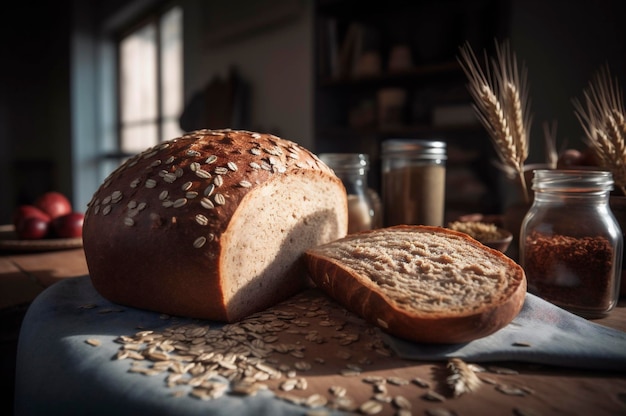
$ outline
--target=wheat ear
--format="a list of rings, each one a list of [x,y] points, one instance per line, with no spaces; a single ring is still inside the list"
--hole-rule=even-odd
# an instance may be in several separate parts
[[[626,195],[626,127],[623,101],[617,80],[612,78],[608,66],[600,69],[589,84],[588,88],[583,91],[585,101],[584,105],[578,100],[574,100],[575,114],[582,126],[587,144],[593,149],[602,167],[612,172],[615,185]]]
[[[498,78],[498,82],[503,86],[503,98],[507,109],[510,113],[508,118],[511,122],[512,128],[512,134],[514,138],[514,142],[518,147],[518,151],[525,160],[528,156],[528,130],[531,123],[531,117],[529,109],[530,105],[530,101],[528,97],[527,78],[527,71],[525,67],[519,68],[516,55],[512,53],[508,42],[505,42],[501,45],[496,44],[496,51],[497,61],[493,61],[494,69]]]
[[[528,156],[528,141],[530,121],[525,68],[519,73],[515,56],[511,54],[507,42],[501,47],[497,47],[497,60],[491,60],[491,72],[488,59],[485,54],[485,69],[482,68],[469,44],[467,42],[460,50],[459,62],[469,81],[468,89],[474,101],[473,106],[479,119],[488,132],[501,162],[506,170],[514,171],[519,178],[525,200],[528,201],[528,193],[524,173],[524,163]]]
[[[554,121],[550,126],[546,121],[542,124],[544,136],[546,156],[547,156],[547,162],[551,169],[556,169],[558,162],[558,153],[556,140],[557,134],[557,123],[558,122]]]

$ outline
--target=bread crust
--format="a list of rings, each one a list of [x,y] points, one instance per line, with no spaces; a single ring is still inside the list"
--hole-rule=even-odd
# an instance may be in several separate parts
[[[230,223],[242,210],[255,208],[243,202],[247,195],[288,176],[316,183],[323,183],[345,197],[343,185],[330,169],[313,154],[296,143],[268,134],[228,130],[200,130],[155,146],[131,158],[112,173],[95,193],[86,210],[83,232],[84,249],[91,278],[95,288],[102,296],[116,303],[169,314],[231,322],[243,318],[242,314],[247,314],[283,300],[302,288],[306,282],[306,274],[299,258],[282,259],[289,263],[280,279],[288,283],[274,294],[256,299],[235,299],[242,305],[229,305],[229,299],[236,297],[225,292],[225,287],[237,290],[223,275],[225,252],[232,237],[227,238]],[[347,228],[347,201],[340,198],[332,203],[313,198],[313,202],[324,206],[326,215],[320,220],[332,223],[332,232],[323,237],[325,242],[345,235]],[[280,211],[280,201],[275,201],[278,217],[293,214]],[[271,224],[257,224],[251,221],[250,228],[275,226]],[[241,252],[243,259],[249,253]]]
[[[504,291],[496,296],[495,300],[476,309],[459,312],[425,313],[418,310],[410,311],[399,307],[368,278],[360,275],[348,267],[340,260],[325,256],[317,247],[307,250],[305,258],[312,279],[316,285],[347,308],[388,333],[414,342],[444,344],[465,343],[491,334],[509,324],[519,313],[524,303],[526,292],[526,280],[524,271],[518,264],[500,252],[483,245],[466,234],[439,227],[399,225],[386,230],[404,230],[417,233],[422,232],[431,232],[454,235],[496,257],[506,272],[508,284]],[[370,234],[384,232],[384,229],[363,232],[345,237],[345,239],[359,239],[366,240]]]

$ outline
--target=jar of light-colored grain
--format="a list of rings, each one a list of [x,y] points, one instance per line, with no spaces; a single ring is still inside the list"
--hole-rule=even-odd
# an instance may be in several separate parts
[[[349,216],[348,233],[351,233],[378,228],[382,227],[382,221],[381,204],[380,199],[375,191],[368,187],[367,177],[369,169],[369,156],[365,154],[355,153],[323,153],[319,155],[321,160],[329,166],[342,181],[347,190]]]
[[[384,226],[390,226],[402,224],[412,224],[438,226],[443,226],[445,205],[446,142],[440,141],[405,139],[391,139],[382,142],[382,193],[384,220]]]

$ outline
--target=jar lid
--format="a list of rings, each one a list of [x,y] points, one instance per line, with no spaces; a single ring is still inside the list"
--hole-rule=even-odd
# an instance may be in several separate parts
[[[582,192],[586,193],[595,192],[603,192],[612,191],[614,183],[611,172],[606,171],[588,170],[561,170],[541,169],[534,171],[533,184],[532,188],[536,191],[567,192]]]
[[[405,158],[410,157],[417,157],[429,159],[446,159],[446,144],[444,141],[436,140],[404,139],[390,139],[382,142],[382,156],[391,158],[396,157],[401,157]]]
[[[357,153],[322,153],[318,155],[320,160],[334,170],[346,170],[350,171],[354,170],[367,169],[369,165],[369,157],[367,154]]]

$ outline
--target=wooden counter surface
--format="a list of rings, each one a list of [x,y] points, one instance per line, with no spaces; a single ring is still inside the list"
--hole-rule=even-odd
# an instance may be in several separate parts
[[[364,388],[363,376],[367,375],[386,377],[394,376],[409,380],[418,377],[431,383],[432,388],[445,396],[446,400],[442,402],[428,401],[422,397],[425,391],[414,384],[407,386],[390,386],[388,391],[406,396],[411,400],[413,415],[426,414],[426,409],[446,409],[457,415],[547,415],[552,414],[609,415],[626,414],[626,372],[604,372],[569,369],[520,363],[494,363],[497,367],[514,369],[517,374],[480,373],[495,384],[484,383],[477,391],[454,397],[442,387],[441,376],[447,370],[444,362],[423,362],[403,360],[393,355],[389,357],[374,357],[373,364],[362,377],[350,379],[330,370],[322,374],[310,374],[306,396],[316,392],[328,395],[328,387],[334,384],[342,384],[355,391],[353,395],[359,401],[365,401],[373,390]],[[30,301],[46,287],[62,279],[88,275],[82,248],[44,253],[0,253],[0,306],[5,307]],[[608,317],[593,322],[626,332],[626,300],[622,299]],[[525,389],[526,395],[514,395],[506,394],[495,388],[496,384],[515,386]],[[386,403],[383,414],[394,414],[393,405]],[[480,363],[481,367],[490,368],[489,364]],[[327,365],[333,365],[330,358]]]

